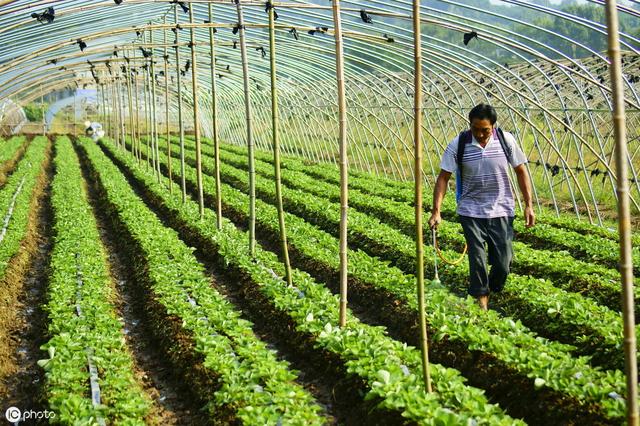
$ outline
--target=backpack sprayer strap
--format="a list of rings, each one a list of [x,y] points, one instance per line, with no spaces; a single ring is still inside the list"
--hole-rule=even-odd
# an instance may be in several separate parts
[[[465,146],[472,142],[472,135],[470,130],[465,130],[460,133],[458,139],[458,144],[456,156],[457,169],[456,172],[456,202],[458,202],[462,194],[462,181],[463,171],[462,171]],[[437,241],[435,228],[433,230],[433,242],[435,250],[438,256],[445,263],[452,265],[457,265],[463,260],[468,248],[466,242],[465,244],[462,255],[454,261],[449,261],[445,259],[440,250]],[[504,152],[508,162],[510,163],[513,154],[511,149],[507,143],[502,128],[496,128],[495,133]]]

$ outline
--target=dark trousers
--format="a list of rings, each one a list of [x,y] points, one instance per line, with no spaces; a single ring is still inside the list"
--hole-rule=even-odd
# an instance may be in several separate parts
[[[459,216],[459,220],[462,225],[468,248],[468,254],[470,274],[470,281],[469,294],[475,297],[487,295],[493,292],[500,292],[504,287],[509,271],[513,255],[512,243],[513,239],[513,217],[483,218],[476,218],[465,216]],[[485,244],[488,250],[488,263],[492,267],[487,274],[487,252]]]

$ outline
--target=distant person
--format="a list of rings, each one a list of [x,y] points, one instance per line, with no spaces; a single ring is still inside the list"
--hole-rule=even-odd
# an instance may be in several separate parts
[[[102,130],[102,126],[100,123],[96,122],[85,121],[85,135],[92,138],[93,141],[96,142],[101,139],[104,135],[104,131]]]
[[[470,129],[462,132],[447,145],[441,163],[441,169],[434,188],[432,213],[428,223],[431,228],[437,228],[441,221],[441,206],[451,174],[456,172],[457,211],[467,244],[470,275],[469,295],[476,297],[481,308],[487,311],[490,294],[500,292],[505,285],[513,255],[513,223],[515,212],[515,203],[508,176],[508,166],[513,167],[525,202],[524,220],[527,227],[532,227],[535,223],[530,179],[525,165],[527,160],[512,134],[495,127],[497,113],[491,105],[481,104],[470,110],[469,117]],[[488,260],[491,270],[487,273],[487,255],[485,243],[488,249]]]

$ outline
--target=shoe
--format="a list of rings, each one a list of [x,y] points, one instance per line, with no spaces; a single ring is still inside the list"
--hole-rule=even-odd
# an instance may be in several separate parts
[[[488,309],[489,295],[485,295],[481,296],[477,296],[478,304],[482,310],[487,311]]]

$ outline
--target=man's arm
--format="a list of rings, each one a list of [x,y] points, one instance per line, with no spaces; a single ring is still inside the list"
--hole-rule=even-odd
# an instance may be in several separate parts
[[[525,203],[525,210],[524,215],[525,223],[526,227],[530,227],[534,226],[535,222],[535,215],[533,207],[531,184],[528,172],[526,168],[525,164],[521,164],[514,168],[517,178],[519,187],[524,199]]]
[[[431,212],[431,216],[429,220],[429,224],[430,228],[437,228],[441,221],[441,205],[447,189],[447,184],[449,180],[452,173],[444,170],[441,170],[438,176],[434,187],[433,200],[433,204]]]

